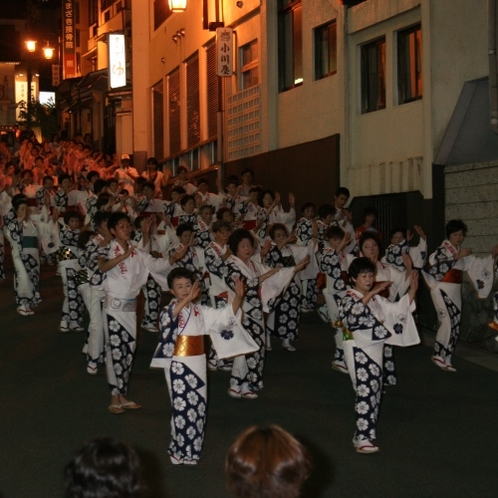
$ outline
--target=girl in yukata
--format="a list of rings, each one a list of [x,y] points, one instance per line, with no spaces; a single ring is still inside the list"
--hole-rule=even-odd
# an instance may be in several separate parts
[[[382,366],[384,343],[390,343],[402,346],[410,346],[420,342],[412,314],[415,308],[414,298],[418,287],[418,273],[414,270],[409,278],[410,286],[407,294],[400,301],[393,303],[382,297],[381,293],[389,287],[390,281],[376,285],[375,276],[377,268],[368,258],[361,257],[354,259],[349,268],[349,277],[352,288],[348,290],[340,305],[339,315],[344,327],[344,339],[343,344],[346,361],[356,395],[355,405],[356,421],[356,429],[353,439],[353,445],[358,453],[368,454],[378,452],[380,448],[375,444],[377,423],[381,401],[383,378]]]
[[[205,268],[209,276],[209,294],[212,308],[224,308],[228,303],[228,294],[225,282],[226,271],[225,262],[232,253],[227,244],[231,231],[230,224],[222,221],[216,221],[213,225],[212,231],[214,238],[207,247],[204,252],[204,256]],[[219,370],[232,372],[232,361],[225,359],[219,359],[213,345],[208,356],[208,368],[213,371]]]
[[[420,225],[415,225],[414,230],[419,236],[419,244],[416,246],[409,246],[414,235],[410,229],[406,230],[399,227],[394,227],[390,232],[390,244],[386,250],[384,257],[382,258],[382,262],[390,265],[404,273],[405,269],[402,256],[403,253],[408,253],[412,261],[414,269],[420,270],[425,265],[427,253],[427,243],[425,233]]]
[[[64,333],[71,331],[84,331],[82,326],[84,305],[82,297],[78,290],[78,283],[76,276],[80,269],[78,261],[80,253],[78,243],[78,239],[80,232],[81,217],[78,211],[69,210],[64,213],[64,226],[60,231],[60,248],[58,253],[59,265],[59,271],[62,279],[64,300],[63,300],[61,320],[59,330]]]
[[[40,216],[29,213],[28,199],[22,195],[17,195],[12,198],[12,212],[7,214],[5,218],[4,233],[11,246],[13,263],[15,269],[14,286],[16,297],[17,312],[23,316],[29,316],[34,314],[33,309],[42,301],[39,290],[40,274],[40,263],[38,241],[43,223],[48,223],[50,205],[46,205]]]
[[[446,239],[429,257],[429,270],[423,273],[424,278],[430,289],[432,300],[438,315],[439,325],[431,361],[442,370],[448,372],[457,372],[452,365],[452,356],[459,336],[462,304],[461,287],[464,272],[467,272],[476,289],[478,298],[486,298],[492,289],[494,261],[498,253],[498,246],[493,247],[489,256],[483,259],[473,256],[470,248],[461,248],[467,232],[467,225],[459,219],[449,220],[446,226]]]
[[[318,228],[315,219],[315,205],[311,202],[305,202],[301,208],[302,216],[297,223],[296,230],[297,244],[304,246],[311,246],[314,251],[317,247]],[[318,295],[318,290],[316,276],[315,274],[313,278],[303,279],[303,299],[301,307],[301,311],[305,313],[313,312]],[[314,264],[314,257],[311,262]],[[317,271],[318,274],[318,266]]]
[[[379,259],[379,245],[377,241],[377,235],[372,232],[366,232],[360,237],[359,246],[361,255],[368,258],[376,267],[375,278],[375,286],[382,286],[381,296],[393,302],[397,301],[402,296],[406,293],[410,284],[410,277],[413,269],[411,259],[407,253],[402,253],[402,258],[405,269],[405,272],[400,272],[390,265],[382,263]],[[385,385],[397,385],[397,378],[392,345],[386,345],[384,348],[384,365]],[[386,282],[388,282],[387,286],[382,285]]]
[[[326,277],[326,284],[323,293],[328,312],[328,316],[335,333],[334,335],[336,346],[332,368],[339,372],[347,374],[348,372],[344,357],[342,324],[339,318],[339,305],[349,286],[348,268],[354,258],[352,254],[345,254],[345,248],[347,248],[351,240],[351,234],[342,230],[339,226],[331,226],[325,233],[325,238],[328,242],[328,246],[323,248],[318,257],[320,270]]]
[[[233,254],[225,262],[227,271],[225,279],[228,289],[229,295],[234,293],[236,277],[244,280],[246,284],[246,293],[243,304],[243,310],[244,314],[242,324],[258,345],[258,351],[247,355],[234,358],[232,373],[228,393],[232,398],[255,399],[259,396],[254,392],[263,389],[263,374],[265,355],[266,337],[264,317],[263,313],[269,313],[274,302],[278,295],[287,288],[296,273],[302,270],[309,263],[309,258],[305,258],[292,268],[271,268],[252,259],[255,249],[255,240],[250,231],[239,229],[230,234],[228,245]]]
[[[298,340],[299,327],[301,314],[300,309],[302,297],[301,283],[299,277],[297,274],[277,301],[272,312],[268,317],[266,324],[267,330],[267,350],[271,349],[270,335],[282,339],[282,347],[288,351],[296,351],[295,346],[291,343]],[[263,262],[271,268],[288,268],[296,266],[296,261],[304,260],[309,255],[306,247],[298,246],[291,243],[296,237],[290,237],[285,224],[277,223],[271,226],[269,233],[272,244]]]
[[[221,309],[215,309],[195,303],[200,294],[200,286],[193,273],[184,268],[174,268],[168,276],[169,289],[175,298],[161,311],[160,324],[161,332],[160,339],[151,363],[151,368],[163,368],[165,375],[171,402],[172,415],[171,420],[171,441],[168,450],[172,464],[196,465],[201,456],[205,430],[207,402],[207,390],[206,357],[204,353],[204,335],[220,335],[226,343],[235,343],[237,334],[242,333],[240,308],[244,295],[244,284],[239,278],[234,281],[234,297],[231,305]],[[252,342],[252,350],[258,346]]]
[[[181,259],[177,261],[176,266],[180,266],[186,268],[195,274],[200,283],[202,291],[202,304],[208,304],[210,301],[207,288],[204,282],[204,277],[203,273],[204,265],[204,252],[201,248],[194,246],[195,234],[193,224],[185,223],[179,225],[176,232],[179,244],[170,250],[170,255],[179,248],[186,248],[186,251]]]
[[[136,299],[142,287],[147,281],[149,274],[153,275],[155,279],[163,288],[167,289],[167,275],[175,262],[184,255],[185,249],[180,249],[168,259],[154,258],[148,253],[136,247],[131,242],[133,227],[127,214],[117,212],[110,215],[108,222],[108,228],[114,239],[109,243],[106,257],[98,256],[99,271],[92,276],[91,284],[103,290],[105,294],[103,315],[106,334],[109,340],[106,352],[106,370],[108,383],[111,391],[111,403],[107,409],[114,414],[119,414],[128,409],[137,409],[141,406],[127,398],[129,380],[133,364],[137,335]]]

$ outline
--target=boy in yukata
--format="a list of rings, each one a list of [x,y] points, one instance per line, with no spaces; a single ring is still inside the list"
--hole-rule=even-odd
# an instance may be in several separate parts
[[[171,402],[171,440],[168,450],[172,464],[196,465],[200,458],[205,432],[207,397],[207,385],[206,356],[204,350],[204,335],[220,335],[227,344],[236,342],[236,336],[243,331],[240,322],[242,313],[240,309],[245,293],[243,281],[237,278],[235,282],[235,294],[231,305],[218,309],[196,304],[201,292],[201,288],[194,274],[186,268],[174,268],[168,276],[168,286],[174,298],[161,312],[160,321],[161,336],[151,363],[151,368],[163,368],[165,375]]]
[[[347,367],[356,393],[355,407],[356,427],[353,439],[353,445],[358,453],[367,454],[378,452],[380,448],[375,444],[377,423],[380,407],[383,388],[383,351],[385,344],[408,346],[416,344],[420,341],[412,313],[416,309],[414,300],[418,285],[418,272],[411,271],[409,292],[397,302],[393,303],[378,295],[392,283],[386,282],[376,286],[375,281],[376,265],[365,256],[353,260],[349,268],[349,277],[352,288],[348,290],[340,305],[339,315],[343,325],[344,336],[343,345]]]

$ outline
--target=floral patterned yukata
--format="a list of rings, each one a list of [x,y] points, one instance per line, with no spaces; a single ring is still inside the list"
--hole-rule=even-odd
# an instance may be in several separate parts
[[[356,429],[353,439],[353,443],[357,448],[376,439],[376,428],[382,394],[383,376],[383,352],[385,343],[406,346],[417,344],[420,340],[412,315],[415,308],[415,302],[410,303],[408,294],[395,304],[378,295],[371,298],[366,305],[362,303],[363,294],[351,288],[342,299],[339,310],[339,315],[346,331],[343,344],[346,362],[356,395],[355,407],[356,419]]]

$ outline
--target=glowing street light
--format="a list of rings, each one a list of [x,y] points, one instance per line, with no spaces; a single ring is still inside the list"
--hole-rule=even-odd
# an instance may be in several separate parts
[[[25,42],[27,49],[27,51],[31,53],[35,52],[36,48],[36,43],[38,43],[34,40],[28,40]]]
[[[47,40],[47,44],[43,49],[43,51],[45,59],[50,60],[53,58],[55,50],[55,48],[49,46],[49,42]]]

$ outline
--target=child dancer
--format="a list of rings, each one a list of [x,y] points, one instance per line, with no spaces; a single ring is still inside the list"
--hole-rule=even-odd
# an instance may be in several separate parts
[[[127,409],[138,409],[140,405],[127,399],[128,386],[136,347],[136,299],[149,274],[152,274],[162,287],[167,288],[166,277],[175,261],[181,258],[185,251],[179,250],[167,260],[154,258],[146,252],[137,248],[131,243],[132,225],[128,216],[123,213],[113,213],[108,219],[108,228],[114,239],[110,242],[106,257],[98,256],[99,271],[93,275],[91,283],[105,291],[104,312],[104,324],[109,340],[106,352],[106,365],[107,377],[111,393],[111,403],[107,409],[114,414],[122,413]]]
[[[168,451],[172,464],[196,465],[200,458],[204,437],[206,417],[207,393],[206,358],[204,352],[204,335],[221,335],[226,343],[234,343],[238,334],[242,333],[240,308],[244,293],[244,285],[240,279],[235,280],[235,294],[231,305],[221,309],[215,309],[193,303],[199,298],[200,286],[193,273],[184,268],[174,268],[168,276],[169,291],[174,295],[174,299],[161,313],[160,320],[161,336],[151,364],[152,368],[164,368],[165,375],[171,402],[172,415],[171,420],[171,434],[172,438]],[[231,354],[239,354],[242,350],[232,347]],[[258,348],[253,342],[252,349]]]
[[[345,335],[343,343],[346,361],[356,394],[355,408],[356,416],[356,429],[353,440],[353,444],[357,452],[367,454],[379,451],[379,447],[375,443],[377,421],[381,402],[383,374],[382,370],[384,345],[386,342],[397,345],[408,346],[420,342],[415,324],[411,314],[415,308],[414,298],[418,285],[418,273],[414,270],[411,275],[409,292],[398,302],[394,304],[378,295],[389,286],[389,281],[375,287],[375,277],[376,267],[368,258],[361,257],[353,260],[349,268],[349,278],[353,289],[348,290],[340,305],[339,314],[345,330]]]

